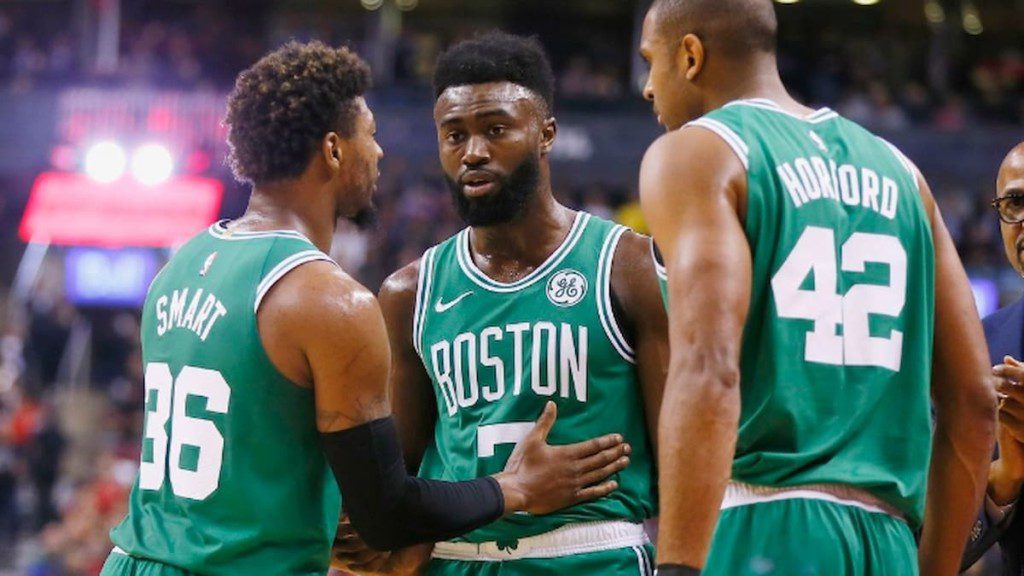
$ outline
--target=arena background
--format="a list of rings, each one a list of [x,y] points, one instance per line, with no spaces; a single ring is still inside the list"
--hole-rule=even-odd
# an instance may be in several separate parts
[[[149,281],[179,242],[217,218],[237,217],[244,209],[248,190],[233,182],[224,164],[223,102],[236,73],[291,37],[350,45],[371,62],[377,79],[371,98],[385,154],[377,202],[382,212],[378,229],[366,234],[342,226],[334,243],[334,257],[373,290],[386,275],[459,228],[437,165],[429,79],[436,54],[451,42],[491,28],[538,35],[550,52],[558,75],[557,114],[560,126],[553,167],[556,194],[565,202],[643,229],[635,199],[639,159],[659,130],[638,92],[646,72],[635,51],[644,0],[314,0],[221,2],[197,0],[0,0],[0,337],[0,574],[95,575],[110,548],[106,531],[123,516],[126,490],[136,472],[143,404],[137,312]],[[1018,296],[1023,283],[1005,263],[995,215],[988,206],[1001,157],[1024,136],[1024,0],[792,0],[777,5],[781,23],[780,64],[790,89],[809,104],[830,106],[898,144],[928,177],[973,280],[980,308],[986,313]]]

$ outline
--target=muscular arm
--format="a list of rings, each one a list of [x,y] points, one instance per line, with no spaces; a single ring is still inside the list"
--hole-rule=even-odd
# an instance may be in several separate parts
[[[548,446],[545,441],[556,417],[556,407],[550,402],[531,433],[516,448],[504,473],[464,482],[444,482],[415,478],[406,473],[388,399],[389,344],[381,310],[372,294],[332,264],[313,261],[289,273],[269,291],[258,314],[259,331],[270,359],[280,371],[298,385],[313,386],[320,440],[343,495],[353,524],[369,545],[382,550],[447,539],[486,525],[504,514],[522,510],[539,514],[606,495],[618,486],[614,481],[599,482],[628,464],[621,436],[611,435],[568,446]]]
[[[632,232],[625,232],[620,240],[612,263],[611,280],[612,292],[620,303],[630,330],[635,354],[637,375],[642,393],[649,439],[657,454],[658,424],[665,384],[669,355],[667,320],[654,266],[650,253],[650,239]]]
[[[403,466],[398,440],[390,414],[387,388],[390,354],[385,325],[378,305],[372,294],[332,264],[318,262],[303,265],[285,276],[266,296],[258,316],[260,332],[270,357],[283,373],[298,384],[312,386],[315,400],[317,430],[354,525],[371,545],[379,549],[390,549],[455,536],[500,518],[508,501],[494,477],[463,483],[432,482],[408,476]]]
[[[984,336],[967,278],[926,182],[919,177],[922,198],[931,219],[935,252],[935,325],[932,379],[932,395],[936,423],[933,435],[933,452],[930,466],[924,528],[919,549],[920,570],[922,574],[955,574],[985,489],[994,440],[996,404]]]
[[[742,331],[748,310],[751,279],[751,254],[740,219],[740,203],[745,193],[745,170],[738,159],[718,136],[699,128],[685,128],[660,137],[646,153],[641,169],[640,188],[642,209],[665,260],[669,281],[669,334],[671,354],[659,429],[659,472],[661,505],[658,550],[659,563],[702,567],[706,559],[721,502],[731,472],[740,410],[739,367]]]
[[[390,388],[393,413],[403,447],[404,458],[410,473],[415,473],[418,469],[424,453],[432,438],[437,417],[436,403],[430,378],[414,347],[413,340],[413,322],[420,261],[416,261],[392,274],[384,283],[379,294],[380,305],[384,316],[392,352],[391,365]]]

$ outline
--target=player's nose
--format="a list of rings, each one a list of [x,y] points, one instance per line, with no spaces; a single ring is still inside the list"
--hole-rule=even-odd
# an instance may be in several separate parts
[[[644,87],[642,92],[644,99],[650,102],[654,102],[654,94],[652,86],[649,77]]]

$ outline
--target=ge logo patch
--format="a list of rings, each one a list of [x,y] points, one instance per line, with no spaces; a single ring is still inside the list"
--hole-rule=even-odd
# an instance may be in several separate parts
[[[561,270],[553,275],[548,282],[546,289],[547,296],[552,303],[561,307],[567,307],[572,306],[580,302],[586,294],[588,285],[586,279],[580,272],[573,270]]]

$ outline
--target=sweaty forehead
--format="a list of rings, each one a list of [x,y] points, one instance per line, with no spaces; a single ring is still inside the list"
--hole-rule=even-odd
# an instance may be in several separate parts
[[[480,84],[452,86],[444,90],[438,98],[435,107],[435,121],[440,122],[491,112],[504,112],[513,116],[541,113],[544,103],[539,96],[527,88],[511,82],[492,82]]]

